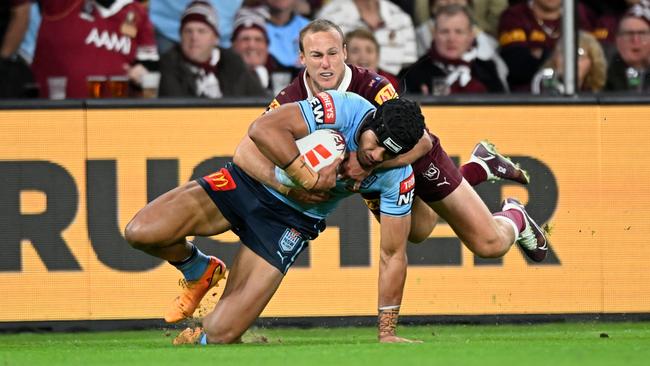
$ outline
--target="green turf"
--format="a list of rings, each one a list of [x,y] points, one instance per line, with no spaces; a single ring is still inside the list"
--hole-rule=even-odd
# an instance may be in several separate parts
[[[356,365],[364,366],[387,365],[395,366],[410,365],[550,365],[554,366],[567,365],[591,366],[596,365],[650,365],[650,323],[636,323],[582,323],[486,326],[482,325],[441,325],[400,327],[400,335],[423,340],[423,344],[378,344],[375,339],[375,328],[257,329],[247,334],[244,340],[259,341],[265,337],[268,343],[252,343],[224,346],[193,346],[173,347],[170,342],[173,335],[163,330],[115,332],[20,334],[0,334],[0,365],[237,365],[320,365],[333,366]]]

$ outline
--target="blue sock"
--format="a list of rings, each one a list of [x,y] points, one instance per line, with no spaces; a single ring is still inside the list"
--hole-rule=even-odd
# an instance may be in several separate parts
[[[180,262],[169,262],[173,265],[183,273],[184,277],[187,281],[193,281],[198,280],[205,271],[209,263],[209,257],[200,251],[196,246],[192,245],[192,251],[190,256],[186,259]]]

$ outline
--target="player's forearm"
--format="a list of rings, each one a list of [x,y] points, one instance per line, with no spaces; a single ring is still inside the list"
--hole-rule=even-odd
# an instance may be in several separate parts
[[[406,255],[402,252],[386,253],[382,251],[380,263],[379,276],[378,327],[378,340],[381,342],[392,342],[398,336],[396,331],[406,275]]]
[[[276,165],[284,169],[299,155],[299,151],[295,143],[296,139],[305,135],[306,127],[302,120],[296,121],[296,117],[301,118],[299,114],[300,112],[297,105],[284,105],[273,111],[264,114],[256,119],[249,128],[248,135],[260,151],[265,157]],[[297,135],[297,131],[291,126],[296,123],[302,124],[302,128],[305,130],[301,135]]]
[[[406,276],[407,270],[407,259],[405,251],[395,252],[382,252],[380,256],[379,275],[379,291],[378,302],[379,308],[393,306],[398,306],[401,304]]]
[[[248,136],[245,136],[237,147],[233,159],[234,163],[256,180],[284,194],[287,194],[290,188],[279,183],[275,177],[275,165],[262,154],[253,142]]]
[[[6,58],[12,56],[18,49],[26,32],[29,22],[30,7],[32,3],[28,2],[11,9],[11,19],[7,27],[0,49],[0,58]]]
[[[413,149],[404,154],[400,154],[394,158],[387,160],[381,163],[377,168],[383,168],[385,169],[399,167],[409,165],[411,164],[427,153],[431,149],[433,145],[429,134],[425,132]]]
[[[381,342],[394,340],[396,336],[396,328],[400,305],[401,305],[407,269],[406,244],[411,220],[410,215],[402,217],[397,217],[381,215],[381,224],[380,258],[379,269],[378,300],[379,313],[378,323],[378,337]]]

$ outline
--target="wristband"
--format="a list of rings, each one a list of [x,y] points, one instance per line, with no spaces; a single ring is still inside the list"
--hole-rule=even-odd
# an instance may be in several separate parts
[[[295,182],[304,188],[308,190],[314,188],[318,182],[319,178],[319,174],[312,169],[304,160],[302,156],[296,158],[284,169],[288,176]]]

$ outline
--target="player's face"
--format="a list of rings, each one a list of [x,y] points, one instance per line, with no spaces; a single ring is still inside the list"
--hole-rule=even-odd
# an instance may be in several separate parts
[[[357,153],[357,158],[361,166],[366,169],[374,168],[383,161],[391,159],[395,157],[395,154],[388,150],[379,143],[377,136],[372,130],[368,129],[360,135]]]
[[[181,31],[181,48],[184,55],[190,60],[194,62],[201,63],[207,62],[211,57],[212,51],[217,44],[218,38],[214,31],[209,26],[202,22],[196,21],[188,21],[183,27]]]
[[[376,45],[370,40],[363,38],[351,38],[347,44],[348,56],[348,63],[370,69],[376,72],[378,68],[379,54]]]
[[[458,13],[450,16],[446,15],[441,15],[437,18],[435,26],[434,36],[436,51],[442,56],[451,60],[458,60],[470,49],[474,39],[473,32],[469,19],[462,13]]]
[[[268,47],[265,36],[261,30],[257,28],[248,28],[240,31],[233,43],[233,48],[242,58],[247,65],[252,66],[260,66],[265,65],[268,57]]]
[[[301,63],[305,66],[311,88],[313,93],[317,93],[323,91],[337,88],[340,84],[344,76],[347,53],[343,45],[343,41],[339,33],[334,30],[330,30],[322,32],[308,33],[303,37],[303,51],[300,55]]]

